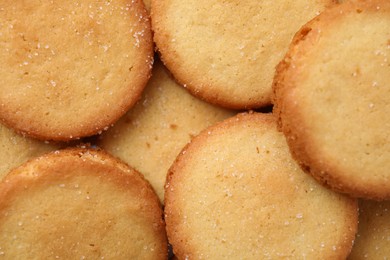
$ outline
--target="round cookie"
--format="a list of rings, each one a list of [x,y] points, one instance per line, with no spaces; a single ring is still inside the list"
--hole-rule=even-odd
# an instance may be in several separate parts
[[[301,29],[296,35],[285,58],[278,66],[274,82],[275,102],[274,112],[279,118],[280,128],[286,136],[291,150],[297,161],[318,180],[339,191],[348,193],[353,196],[377,199],[390,198],[390,134],[390,107],[388,103],[390,96],[390,15],[390,2],[383,0],[347,2],[324,12]]]
[[[1,124],[0,125],[0,179],[4,177],[12,168],[19,166],[28,160],[39,156],[45,153],[61,148],[64,145],[52,143],[43,142],[27,137],[16,134],[14,131]]]
[[[109,126],[128,110],[139,98],[150,75],[153,58],[153,45],[148,15],[141,1],[120,0],[116,1],[90,0],[81,2],[67,1],[48,1],[44,3],[34,0],[26,2],[19,0],[12,2],[1,0],[0,5],[0,59],[2,63],[0,70],[0,120],[17,131],[44,140],[58,140],[65,141],[95,134]]]
[[[370,259],[387,259],[390,255],[390,201],[381,201],[381,202],[366,200],[359,200],[359,222],[358,231],[352,251],[348,258],[349,260]]]
[[[301,26],[329,5],[333,5],[335,1],[331,0],[293,1],[244,1],[196,0],[187,1],[173,0],[154,0],[151,5],[151,16],[155,42],[162,59],[175,78],[194,95],[214,104],[235,109],[245,109],[262,107],[271,104],[272,80],[276,66],[287,50],[288,45],[294,34]]]
[[[196,135],[202,130],[211,125],[235,114],[233,111],[216,107],[193,97],[173,80],[160,62],[156,62],[153,71],[153,75],[146,88],[142,98],[137,105],[124,116],[111,128],[99,138],[98,145],[139,170],[152,185],[162,201],[164,196],[164,186],[168,169],[171,165],[182,148]]]
[[[68,149],[51,153],[30,161],[14,170],[0,184],[0,233],[1,255],[9,259],[147,259],[167,259],[167,243],[161,207],[157,197],[151,187],[139,173],[118,160],[101,151],[85,149]]]
[[[309,175],[304,173],[291,157],[283,134],[277,131],[276,122],[272,114],[252,114],[242,114],[224,121],[205,130],[193,140],[181,153],[171,168],[167,179],[165,199],[165,215],[168,237],[174,252],[180,259],[273,259],[279,258],[298,259],[344,259],[349,254],[357,227],[357,201],[322,186]]]

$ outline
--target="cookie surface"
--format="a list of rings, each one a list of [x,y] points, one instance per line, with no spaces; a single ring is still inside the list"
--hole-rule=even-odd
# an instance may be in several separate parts
[[[241,114],[209,128],[199,135],[184,149],[171,168],[166,187],[165,202],[165,217],[169,240],[178,259],[273,259],[283,257],[293,259],[345,259],[351,248],[357,225],[357,201],[334,192],[317,183],[310,175],[304,173],[291,157],[283,135],[277,131],[276,122],[272,115],[258,114]]]
[[[198,0],[185,1],[175,0],[154,0],[151,6],[151,15],[156,45],[163,61],[178,81],[182,84],[193,94],[207,101],[218,105],[235,109],[244,109],[261,107],[271,104],[271,87],[276,65],[282,58],[294,34],[300,27],[328,5],[333,5],[335,1],[327,0],[301,1],[248,1],[244,2],[240,1]]]
[[[390,201],[381,201],[359,200],[359,223],[357,236],[351,253],[348,258],[349,260],[370,259],[385,259],[389,257],[390,253]]]
[[[150,11],[151,1],[152,0],[143,0],[146,10]]]
[[[14,131],[1,124],[0,125],[0,179],[4,177],[12,168],[19,166],[28,160],[41,155],[50,151],[54,151],[62,146],[58,144],[48,143],[43,142],[16,134]]]
[[[116,159],[101,151],[82,149],[68,149],[45,155],[29,162],[11,172],[0,185],[0,240],[2,256],[8,259],[51,259],[167,259],[167,244],[161,207],[157,197],[151,187],[140,174]]]
[[[19,0],[12,2],[1,0],[0,5],[0,59],[2,63],[0,70],[0,118],[4,123],[20,132],[45,140],[68,140],[95,134],[111,124],[127,111],[138,99],[150,75],[153,52],[153,46],[149,19],[142,2],[125,0],[107,1],[84,1],[80,3],[72,1],[54,1],[42,3],[35,0],[26,2]]]
[[[388,103],[390,96],[390,23],[390,1],[348,1],[344,4],[326,11],[304,27],[296,36],[284,61],[279,64],[274,82],[275,102],[275,112],[279,118],[281,130],[285,133],[290,147],[297,161],[317,179],[339,191],[346,192],[354,196],[377,199],[390,198],[390,174],[388,170],[390,166],[390,110]]]
[[[152,185],[162,201],[164,196],[164,186],[168,170],[180,151],[192,138],[205,128],[228,117],[235,115],[235,111],[219,108],[202,101],[192,96],[174,81],[160,62],[155,62],[153,71],[153,75],[139,103],[124,116],[110,129],[100,137],[98,145],[139,170]]]

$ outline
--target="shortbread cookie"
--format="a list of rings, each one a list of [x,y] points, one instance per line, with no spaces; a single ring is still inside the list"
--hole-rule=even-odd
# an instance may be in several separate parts
[[[88,0],[80,2],[70,1],[14,1],[0,0],[0,59],[3,63],[0,67],[0,120],[17,131],[45,140],[68,140],[95,134],[113,123],[137,101],[150,75],[153,53],[153,46],[149,18],[141,0],[96,1]]]
[[[359,223],[357,236],[351,253],[348,258],[349,260],[370,259],[388,259],[390,255],[390,201],[383,201],[379,202],[366,200],[361,200],[359,203]]]
[[[309,175],[304,173],[291,157],[283,134],[277,131],[276,122],[272,114],[241,114],[207,129],[195,138],[181,153],[171,168],[167,179],[165,199],[165,215],[168,237],[179,259],[275,259],[279,258],[294,259],[345,259],[351,249],[357,226],[357,204],[355,200],[326,188],[318,183]]]
[[[85,149],[69,149],[49,154],[35,159],[12,171],[0,185],[0,235],[1,255],[7,259],[167,259],[167,243],[161,207],[157,197],[151,187],[140,174],[123,163],[101,151]]]
[[[4,177],[11,169],[21,165],[28,160],[39,156],[43,154],[60,148],[63,145],[43,142],[16,134],[15,132],[1,124],[0,125],[0,179]]]
[[[194,0],[189,1],[173,0],[156,0],[152,2],[151,13],[154,38],[162,59],[177,80],[193,94],[209,102],[234,109],[244,109],[261,107],[271,104],[272,80],[277,63],[282,59],[295,32],[305,23],[329,5],[333,5],[335,1],[331,0],[293,1],[244,1]]]
[[[280,120],[280,128],[285,134],[294,156],[301,165],[320,181],[339,191],[348,193],[354,196],[379,199],[390,198],[390,105],[390,2],[385,0],[348,2],[328,10],[302,28],[297,34],[284,60],[279,64],[274,82],[275,100],[275,112]]]
[[[164,188],[167,172],[169,168],[182,148],[196,135],[205,128],[228,117],[235,115],[235,111],[219,108],[197,99],[182,88],[172,79],[160,62],[156,62],[151,79],[139,103],[122,118],[110,129],[99,138],[98,145],[102,147],[140,171],[153,186],[162,201],[163,200]]]

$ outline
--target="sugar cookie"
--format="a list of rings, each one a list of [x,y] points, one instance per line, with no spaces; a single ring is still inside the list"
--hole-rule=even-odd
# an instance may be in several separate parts
[[[272,80],[277,63],[282,59],[295,32],[305,23],[329,5],[333,5],[335,1],[331,0],[295,1],[245,1],[193,0],[189,1],[175,0],[154,0],[151,5],[151,15],[155,43],[163,61],[178,81],[182,84],[193,94],[207,101],[218,105],[235,109],[245,109],[262,107],[271,104]]]
[[[0,0],[0,59],[2,63],[0,70],[0,120],[17,131],[40,139],[65,141],[95,134],[109,126],[128,110],[139,98],[150,75],[153,56],[153,47],[149,17],[141,0],[134,1],[122,0],[112,1],[100,0],[96,1],[88,0],[80,2],[70,1],[17,1]]]
[[[390,2],[385,0],[374,0],[370,1],[348,1],[324,12],[311,22],[304,26],[296,36],[285,59],[279,64],[274,82],[275,100],[275,112],[279,118],[280,128],[285,134],[292,152],[297,161],[318,180],[339,191],[348,193],[353,196],[377,199],[390,198],[390,105],[390,21]]]
[[[322,186],[309,175],[303,172],[291,157],[284,136],[277,129],[273,115],[256,113],[239,115],[207,129],[192,140],[181,153],[170,170],[166,185],[165,204],[165,217],[169,240],[178,259],[274,259],[278,258],[299,259],[345,259],[351,249],[357,226],[357,204],[355,200],[335,192]]]
[[[101,151],[74,148],[51,153],[30,161],[14,170],[0,184],[0,233],[1,255],[9,259],[147,259],[167,259],[167,243],[161,207],[158,198],[150,186],[139,173],[130,168],[125,164]]]

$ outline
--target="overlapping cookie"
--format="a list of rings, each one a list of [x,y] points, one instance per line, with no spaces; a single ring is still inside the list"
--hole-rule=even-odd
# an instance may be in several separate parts
[[[153,46],[149,18],[141,0],[134,1],[122,0],[117,1],[89,0],[80,2],[68,1],[13,1],[1,0],[0,5],[0,59],[2,63],[0,70],[0,118],[4,123],[20,132],[43,140],[68,140],[95,134],[109,126],[128,110],[139,98],[150,75],[153,56]]]
[[[292,152],[299,163],[316,178],[323,183],[339,191],[360,197],[378,199],[390,199],[390,133],[390,30],[390,2],[383,0],[371,0],[369,1],[348,1],[334,8],[325,11],[315,19],[303,27],[296,35],[284,60],[279,64],[274,82],[275,100],[275,112],[279,118],[280,128],[285,134]]]
[[[150,182],[162,201],[164,196],[164,187],[167,171],[180,151],[192,138],[205,128],[228,117],[235,115],[235,111],[219,108],[197,99],[184,90],[170,77],[165,68],[160,62],[156,62],[153,71],[153,75],[139,103],[124,116],[110,129],[99,138],[98,145],[120,158],[140,171]]]
[[[387,259],[390,255],[390,201],[381,201],[381,202],[366,200],[361,200],[359,203],[359,222],[358,231],[352,251],[348,258],[349,260],[368,259]]]
[[[37,158],[12,171],[0,184],[0,255],[8,259],[167,259],[167,243],[161,207],[158,198],[151,187],[138,172],[102,151],[75,148],[58,151]]]
[[[235,109],[245,109],[262,107],[271,104],[272,83],[275,67],[285,53],[294,34],[302,25],[328,6],[334,5],[336,1],[330,0],[302,1],[244,1],[194,0],[189,1],[173,0],[154,0],[151,5],[151,15],[155,43],[163,61],[178,81],[194,95],[214,104]]]
[[[28,160],[44,154],[50,151],[53,151],[62,147],[63,145],[51,143],[47,143],[36,140],[16,134],[15,132],[1,124],[0,125],[0,179],[4,177],[12,168],[19,166],[24,163]]]
[[[357,227],[357,201],[337,193],[319,184],[309,175],[303,172],[291,157],[283,134],[277,130],[276,121],[271,114],[254,114],[241,114],[208,128],[192,140],[181,153],[171,168],[167,181],[165,199],[165,217],[169,240],[178,259],[275,259],[279,258],[294,259],[345,259],[350,252]]]

